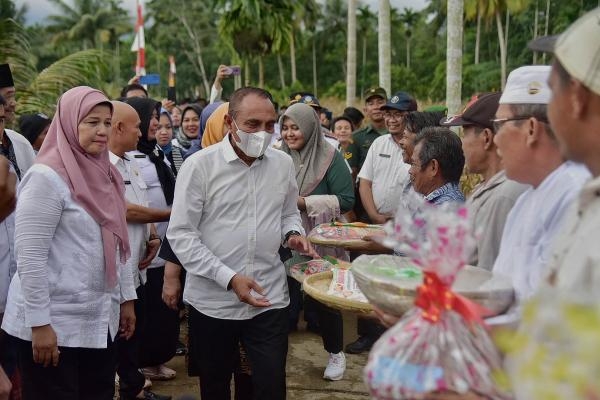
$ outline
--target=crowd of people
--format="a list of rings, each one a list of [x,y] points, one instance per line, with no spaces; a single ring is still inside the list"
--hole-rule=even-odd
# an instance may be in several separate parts
[[[364,114],[352,106],[336,117],[310,92],[291,93],[288,105],[277,110],[268,91],[252,87],[239,88],[223,102],[221,80],[228,78],[226,66],[219,67],[209,100],[202,104],[152,100],[144,87],[132,80],[114,101],[99,90],[81,85],[61,94],[53,118],[40,113],[16,117],[15,86],[9,64],[0,65],[0,332],[0,399],[113,399],[117,382],[120,399],[170,399],[151,390],[152,380],[176,379],[176,372],[164,365],[175,356],[187,353],[189,375],[199,377],[201,399],[231,399],[231,377],[235,377],[235,399],[285,399],[288,334],[296,330],[303,313],[307,329],[322,336],[324,351],[324,380],[343,380],[347,354],[365,353],[396,319],[376,309],[377,318],[359,318],[357,340],[343,347],[343,316],[337,311],[304,294],[300,284],[286,275],[284,261],[332,256],[351,262],[358,253],[312,245],[305,236],[318,224],[335,220],[384,224],[398,213],[412,213],[414,196],[424,203],[466,202],[478,243],[468,263],[510,278],[516,293],[516,302],[506,314],[486,320],[490,326],[518,326],[522,305],[546,285],[565,291],[597,293],[599,272],[597,248],[592,243],[598,225],[600,154],[600,8],[581,17],[560,37],[537,39],[529,47],[554,54],[553,66],[523,66],[510,72],[503,92],[475,94],[460,114],[448,116],[434,109],[419,110],[417,101],[404,90],[389,96],[383,88],[373,87],[364,92]],[[465,195],[459,181],[465,172],[480,175],[480,183]],[[180,343],[180,319],[187,318],[188,343]],[[369,252],[391,253],[376,242],[370,242]],[[4,126],[19,126],[20,133]],[[460,135],[449,127],[460,127]]]

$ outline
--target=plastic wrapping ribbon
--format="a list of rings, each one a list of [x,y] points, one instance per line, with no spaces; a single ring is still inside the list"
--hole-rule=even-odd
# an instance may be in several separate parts
[[[422,313],[423,318],[433,323],[437,323],[440,319],[441,315],[448,310],[453,310],[462,316],[465,320],[485,326],[482,317],[492,314],[490,311],[466,298],[455,293],[451,290],[450,286],[442,281],[436,273],[427,270],[424,274],[423,284],[417,288],[417,295],[415,299],[415,305],[423,310]]]

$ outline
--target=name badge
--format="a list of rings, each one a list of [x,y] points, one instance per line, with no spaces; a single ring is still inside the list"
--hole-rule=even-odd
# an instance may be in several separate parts
[[[146,155],[144,154],[137,154],[133,156],[135,157],[133,158],[141,158],[139,159],[143,158],[146,158]]]
[[[124,183],[126,185],[130,185],[131,183],[131,181],[127,180],[125,180]]]
[[[379,156],[382,157],[387,158],[391,158],[391,155],[387,154],[384,154],[380,153]]]

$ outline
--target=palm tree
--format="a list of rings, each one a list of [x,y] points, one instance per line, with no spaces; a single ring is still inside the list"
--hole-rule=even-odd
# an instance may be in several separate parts
[[[448,109],[448,115],[455,115],[460,111],[461,101],[462,69],[462,54],[463,32],[463,0],[448,0],[447,5],[447,53],[446,76],[446,105]]]
[[[348,0],[348,10],[347,49],[347,68],[346,91],[346,106],[350,106],[354,105],[356,93],[356,68],[357,62],[356,39],[356,33],[357,29],[356,22],[357,0]]]
[[[387,93],[391,93],[391,38],[390,15],[390,4],[389,0],[379,0],[378,28],[379,64],[379,85],[385,89]]]
[[[347,2],[340,0],[326,0],[323,9],[323,13],[320,25],[320,29],[316,34],[312,36],[312,49],[313,71],[313,93],[317,95],[318,84],[317,75],[317,58],[316,43],[319,43],[321,47],[325,42],[334,43],[344,43],[347,39],[347,28],[348,24],[347,19]],[[345,76],[347,66],[343,55],[340,59],[340,69]]]
[[[292,28],[292,18],[294,10],[291,1],[265,2],[257,0],[219,0],[218,5],[222,8],[223,12],[219,21],[219,32],[224,37],[235,52],[246,59],[253,58],[258,59],[259,73],[259,87],[264,87],[264,67],[263,58],[267,55],[273,53],[275,49],[281,49],[284,42],[290,35]]]
[[[131,25],[127,12],[121,8],[115,0],[74,0],[73,5],[68,4],[66,0],[49,0],[60,10],[59,14],[47,16],[50,23],[47,29],[55,34],[53,40],[55,44],[64,41],[82,42],[84,48],[95,48],[102,43],[102,38],[114,34],[119,35],[130,31]]]
[[[11,19],[0,20],[0,47],[3,51],[0,55],[0,63],[9,63],[12,67],[18,98],[18,114],[28,113],[43,112],[50,115],[54,113],[56,103],[59,96],[66,90],[75,86],[84,84],[102,89],[106,85],[104,79],[108,78],[108,66],[111,60],[106,53],[100,50],[94,49],[76,52],[51,64],[42,71],[38,73],[34,65],[28,37],[23,27]]]
[[[483,19],[487,22],[495,20],[497,28],[498,40],[500,51],[501,77],[501,88],[504,89],[507,72],[507,57],[508,37],[506,31],[508,27],[509,15],[523,11],[532,0],[478,0],[477,9]],[[503,26],[502,14],[506,14],[507,20]]]
[[[373,28],[376,24],[376,17],[370,10],[368,6],[363,6],[358,8],[357,22],[358,24],[358,31],[359,35],[362,39],[362,49],[361,72],[361,83],[360,94],[364,93],[365,87],[365,77],[367,66],[367,51],[368,35],[372,32]]]
[[[419,18],[419,14],[410,8],[405,7],[403,12],[400,17],[400,19],[403,24],[405,28],[406,44],[406,65],[407,69],[410,69],[410,45],[412,33],[412,29]]]
[[[303,25],[305,30],[314,32],[316,28],[317,22],[321,16],[320,11],[320,7],[315,0],[307,0],[300,2],[293,2],[292,4],[294,8],[293,21],[293,27],[290,33],[289,42],[291,76],[291,82],[292,84],[297,81],[296,65],[296,32],[299,32]]]
[[[481,11],[484,6],[485,0],[465,0],[464,4],[465,12],[465,20],[472,20],[476,17],[476,36],[475,43],[474,64],[479,64],[480,42],[481,31],[482,13]]]

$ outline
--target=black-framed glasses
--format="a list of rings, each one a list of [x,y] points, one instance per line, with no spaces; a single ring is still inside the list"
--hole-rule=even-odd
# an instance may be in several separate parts
[[[400,120],[404,119],[408,112],[405,111],[395,112],[384,111],[383,114],[384,119],[389,119]]]
[[[516,117],[501,118],[493,119],[489,120],[493,123],[494,131],[497,133],[499,131],[503,124],[510,121],[525,120],[526,120],[533,117],[531,116],[514,116]]]

